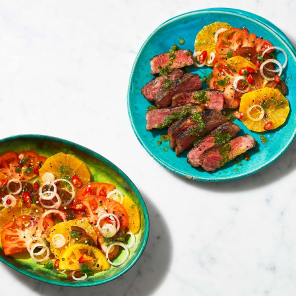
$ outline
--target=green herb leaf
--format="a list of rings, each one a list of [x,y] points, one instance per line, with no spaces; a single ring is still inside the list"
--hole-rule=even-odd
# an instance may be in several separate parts
[[[228,58],[234,57],[233,56],[233,54],[231,50],[229,48],[229,50],[226,55]]]
[[[222,145],[228,142],[232,139],[232,137],[230,133],[226,133],[218,132],[214,135],[215,141],[215,145]]]
[[[260,141],[264,144],[268,142],[268,139],[262,135],[260,135]]]
[[[228,80],[229,76],[227,76],[222,80],[217,81],[218,84],[224,87],[228,82]]]
[[[158,107],[154,105],[150,105],[152,106],[149,106],[145,109],[148,111],[155,110],[153,109],[158,109]]]
[[[170,138],[168,134],[164,134],[160,136],[160,138],[163,142],[167,142],[171,139]]]

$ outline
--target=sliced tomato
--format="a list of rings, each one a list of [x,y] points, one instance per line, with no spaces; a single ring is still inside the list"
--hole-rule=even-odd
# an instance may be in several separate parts
[[[15,172],[15,168],[19,165],[18,160],[18,154],[15,152],[9,152],[2,154],[0,157],[0,172],[8,176],[10,176],[12,172],[13,173]]]
[[[50,233],[52,227],[55,226],[55,222],[50,217],[46,216],[43,221],[43,228],[44,230],[42,234],[44,236],[47,238],[49,237]]]
[[[2,231],[1,238],[2,245],[5,255],[9,256],[10,255],[26,251],[27,249],[26,244],[26,240],[31,237],[36,230],[37,220],[27,215],[18,217],[15,221],[10,222],[4,226]]]
[[[116,188],[114,184],[105,183],[93,182],[89,184],[84,186],[79,190],[77,194],[76,201],[77,202],[83,197],[89,194],[91,190],[91,195],[95,195],[99,196],[101,191],[101,190],[105,191],[106,195],[110,192]]]
[[[105,243],[105,240],[103,235],[99,233],[98,234],[98,242],[104,254],[106,254],[108,247]],[[113,251],[109,253],[108,254],[108,258],[110,259],[114,259],[112,258],[116,257],[119,252],[120,249],[118,245],[116,245],[115,247],[114,245]]]

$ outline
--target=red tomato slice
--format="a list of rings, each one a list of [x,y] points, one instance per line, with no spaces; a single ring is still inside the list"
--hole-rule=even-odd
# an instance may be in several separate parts
[[[18,217],[15,221],[10,222],[4,226],[2,231],[1,238],[2,245],[5,255],[9,256],[10,255],[22,252],[27,251],[26,240],[32,236],[33,232],[35,232],[37,223],[36,219],[26,215]],[[27,233],[26,230],[30,230]]]
[[[52,227],[55,226],[55,222],[51,218],[46,216],[43,221],[43,226],[44,232],[41,234],[47,238],[49,237],[50,233]]]
[[[77,202],[82,199],[81,198],[88,194],[92,195],[96,195],[99,196],[101,190],[105,191],[106,195],[110,192],[116,188],[114,184],[102,183],[97,182],[93,182],[89,184],[82,187],[78,192],[76,198],[76,202]]]
[[[9,152],[2,154],[0,157],[0,172],[1,172],[6,175],[9,176],[11,175],[11,172],[15,172],[15,169],[18,165],[18,154],[15,152]]]

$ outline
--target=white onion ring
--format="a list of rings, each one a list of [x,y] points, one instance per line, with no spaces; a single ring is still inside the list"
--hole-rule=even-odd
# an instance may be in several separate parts
[[[285,61],[283,65],[282,64],[282,68],[283,70],[286,66],[288,61],[287,53],[282,48],[278,47],[275,47],[274,46],[267,48],[262,54],[262,58],[266,52],[267,53],[269,50],[273,49],[277,49],[281,51],[285,56]],[[280,70],[281,69],[277,69],[275,70],[270,70],[268,71],[275,72],[279,72]]]
[[[223,32],[229,30],[225,28],[219,28],[221,29],[217,30],[214,36],[215,43],[217,43],[218,38],[219,34],[221,34]]]
[[[55,184],[50,182],[46,182],[42,184],[39,189],[39,198],[41,195],[42,199],[49,200],[53,198],[54,196],[54,194],[51,198],[45,197],[44,198],[44,193],[47,193],[52,192],[57,193],[57,188]],[[51,185],[53,187],[53,191],[49,190],[43,193],[42,191],[44,186],[47,186],[45,185],[49,185],[51,189]]]
[[[123,195],[121,191],[116,189],[112,190],[114,191],[109,192],[107,196],[106,197],[106,198],[110,198],[111,195],[112,197],[112,195],[117,193],[118,194],[120,195],[121,201],[120,199],[120,204],[122,204],[123,200]]]
[[[54,204],[50,206],[46,205],[43,203],[42,202],[42,198],[43,197],[39,196],[39,201],[41,205],[45,208],[50,209],[58,209],[61,205],[62,202],[60,196],[56,193],[53,192],[53,195],[55,195],[51,198],[56,197],[57,199],[57,200]]]
[[[216,53],[212,52],[210,54],[210,59],[208,60],[208,64],[212,64],[215,58],[215,54]]]
[[[53,236],[51,240],[52,245],[56,248],[60,248],[64,246],[66,244],[66,240],[64,236],[60,234],[57,234]],[[58,238],[60,239],[57,239]]]
[[[135,245],[136,239],[134,233],[133,233],[129,231],[128,233],[127,231],[127,235],[130,235],[132,240],[130,244],[126,245],[127,248],[130,249]]]
[[[68,183],[71,187],[72,191],[72,196],[68,202],[61,204],[64,206],[66,206],[70,204],[74,198],[75,196],[75,189],[73,184],[69,181],[65,179],[58,179],[52,182],[52,184],[53,184],[57,182],[64,182]]]
[[[117,223],[117,225],[116,230],[118,231],[120,227],[120,222],[117,216],[113,214],[107,213],[109,214],[104,214],[100,216],[97,222],[97,225],[96,225],[102,234],[102,228],[100,226],[100,222],[102,219],[107,217],[110,218],[110,216],[114,218],[115,218],[115,219]]]
[[[48,247],[43,244],[36,243],[33,247],[29,252],[31,257],[34,261],[39,262],[46,260],[49,256],[50,252]],[[45,248],[45,249],[47,253],[45,257],[41,259],[37,259],[36,260],[35,255],[39,254],[41,252],[39,252],[35,254],[34,253],[34,249],[38,247],[40,247]],[[42,255],[44,252],[41,253]]]
[[[54,210],[49,210],[42,214],[42,216],[41,216],[39,221],[40,225],[41,231],[44,231],[43,222],[44,218],[49,214],[55,213],[59,215],[65,223],[66,219],[66,215],[61,211],[57,210],[52,209]]]
[[[249,91],[250,86],[247,86],[249,87],[245,90],[242,90],[238,89],[237,84],[239,80],[242,80],[246,78],[243,76],[239,76],[235,78],[233,84],[234,87],[236,91],[240,92],[241,93],[245,93]]]
[[[109,245],[107,249],[106,256],[107,261],[112,265],[114,266],[118,266],[124,263],[127,259],[129,255],[129,251],[127,247],[122,243],[114,243],[110,245]],[[126,253],[125,257],[122,261],[118,263],[114,263],[111,261],[110,260],[108,256],[109,256],[109,252],[112,246],[113,247],[117,245],[120,246],[125,249]]]
[[[12,207],[14,207],[16,205],[16,201],[17,201],[15,197],[11,195],[6,195],[6,196],[2,198],[2,203],[5,208]],[[7,204],[7,200],[11,200],[11,204]]]
[[[277,70],[279,77],[282,73],[282,66],[280,62],[274,59],[269,59],[265,61],[261,64],[260,69],[260,73],[263,78],[269,81],[273,81],[275,77],[269,78],[265,75],[263,71],[264,67],[267,63],[274,63],[278,65],[279,67],[278,72]],[[272,70],[267,70],[270,71]]]
[[[42,238],[40,237],[33,237],[29,239],[26,243],[26,246],[29,253],[31,249],[30,246],[30,245],[33,241],[37,241],[38,242],[39,240],[39,243],[44,245],[45,246],[46,246]],[[40,255],[44,253],[45,251],[43,247],[42,250],[41,249],[38,253],[34,253],[34,255]]]
[[[22,184],[20,180],[16,179],[13,179],[9,180],[7,184],[7,188],[10,195],[11,194],[16,195],[20,193],[22,189]],[[9,188],[9,184],[13,182],[13,183],[17,183],[21,186],[20,187],[17,191],[13,192],[11,192]]]
[[[251,120],[256,122],[261,120],[264,116],[264,112],[265,114],[263,107],[261,105],[255,104],[257,105],[253,105],[247,109],[247,115],[250,120],[251,118]],[[251,110],[256,107],[257,107],[261,109],[261,115],[256,119],[253,118],[250,114]]]
[[[202,52],[200,51],[196,51],[198,52],[194,52],[193,57],[194,65],[197,67],[202,67],[206,64],[206,60],[208,59],[205,58],[203,63],[201,64],[197,63],[196,59],[198,55],[199,56]]]
[[[87,274],[83,274],[85,275],[79,278],[76,278],[74,274],[76,273],[74,272],[73,271],[72,278],[77,281],[85,280],[87,278]]]
[[[117,229],[115,225],[112,223],[113,224],[106,223],[102,226],[101,231],[102,229],[102,234],[105,238],[109,238],[115,236],[116,232],[117,234]]]

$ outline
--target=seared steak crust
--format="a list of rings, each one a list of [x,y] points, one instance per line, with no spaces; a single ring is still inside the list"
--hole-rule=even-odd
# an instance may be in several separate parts
[[[166,80],[174,80],[183,76],[183,71],[178,69],[174,69],[172,72],[167,75],[163,75],[155,78],[153,79],[149,82],[142,88],[141,92],[145,98],[149,101],[154,102],[156,94],[165,86],[166,82]]]
[[[215,129],[207,136],[195,147],[189,151],[187,155],[187,159],[188,163],[192,165],[193,167],[197,167],[201,165],[201,157],[204,152],[209,149],[213,147],[217,147],[219,145],[216,145],[215,140],[215,136],[217,133],[221,133],[225,134],[228,133],[230,134],[232,138],[234,138],[240,130],[239,126],[230,121],[229,121],[220,125]]]
[[[172,102],[172,97],[176,94],[180,92],[189,91],[194,91],[199,90],[202,86],[202,84],[199,75],[190,73],[188,73],[179,78],[175,79],[172,84],[166,89],[165,90],[161,89],[156,95],[155,99],[156,105],[160,108],[162,108],[170,106]]]
[[[155,109],[147,112],[146,115],[147,124],[146,125],[146,130],[150,131],[154,129],[159,129],[163,128],[168,127],[176,121],[180,119],[188,116],[193,113],[198,111],[200,112],[204,110],[204,106],[201,104],[189,104],[177,107],[172,107],[159,109]],[[172,120],[167,120],[170,119]]]
[[[202,117],[203,121],[205,124],[205,128],[203,132],[197,134],[198,128],[198,124],[193,125],[188,128],[184,131],[180,133],[177,137],[176,143],[176,147],[175,151],[177,156],[181,154],[184,151],[193,147],[195,141],[199,139],[200,137],[204,137],[206,135],[218,126],[227,121],[226,117],[222,115],[221,111],[216,110],[212,109],[214,110],[207,110],[203,112],[202,113]]]
[[[150,59],[151,72],[149,73],[154,74],[156,74],[160,72],[159,65],[162,69],[162,67],[170,66],[170,69],[182,68],[186,66],[190,66],[194,63],[193,61],[192,54],[190,50],[179,50],[175,52],[175,57],[172,61],[170,58],[169,53],[163,53],[156,56]],[[173,63],[170,65],[171,61]]]
[[[257,143],[250,135],[246,134],[246,135],[238,137],[233,139],[228,143],[220,147],[214,147],[208,150],[202,154],[201,159],[201,166],[207,171],[214,171],[224,165],[231,160],[238,156],[255,147]]]
[[[206,109],[213,109],[222,110],[224,106],[224,96],[222,91],[216,90],[204,89],[206,90],[202,90],[190,92],[182,92],[175,95],[172,99],[172,106],[177,106],[190,103],[194,103],[198,102],[197,95],[200,92],[205,92],[206,96],[209,99],[204,103]]]

